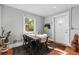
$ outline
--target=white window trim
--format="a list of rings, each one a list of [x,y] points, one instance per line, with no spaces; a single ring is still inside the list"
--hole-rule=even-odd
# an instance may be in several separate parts
[[[31,34],[36,32],[36,19],[34,17],[30,17],[24,16],[23,19],[24,17],[23,22],[23,34]],[[33,18],[34,20],[34,31],[29,31],[29,32],[25,30],[25,18]]]

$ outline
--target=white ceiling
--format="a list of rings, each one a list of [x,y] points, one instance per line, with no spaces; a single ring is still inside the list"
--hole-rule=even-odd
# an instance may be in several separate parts
[[[56,13],[60,12],[72,7],[77,6],[77,4],[7,4],[7,6],[9,6],[19,9],[32,13],[42,16],[46,16],[44,17],[52,15]],[[56,8],[55,9],[55,7],[56,7]]]

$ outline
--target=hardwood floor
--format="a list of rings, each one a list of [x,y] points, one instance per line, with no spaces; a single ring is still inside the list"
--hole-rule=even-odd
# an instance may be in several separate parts
[[[52,42],[54,41],[48,41],[49,45],[54,46],[54,48],[59,48],[57,49],[65,50],[66,46],[58,43]]]
[[[55,48],[53,49],[55,50],[50,50],[48,51],[44,49],[46,49],[43,45],[43,49],[31,51],[32,50],[28,48],[27,51],[23,50],[23,46],[15,47],[17,48],[12,48],[8,50],[8,54],[6,55],[61,55],[66,53],[66,55],[79,55],[79,52],[75,52],[73,51],[69,48],[68,48],[65,46],[61,44],[53,42],[54,41],[48,41],[48,45],[49,45]],[[26,52],[27,52],[27,53],[26,54]]]
[[[13,49],[12,48],[8,48],[7,53],[6,51],[6,55],[13,55]],[[0,55],[2,55],[2,51],[0,47]],[[5,55],[5,54],[4,53],[4,55]]]
[[[75,52],[75,51],[70,48],[72,47],[64,46],[64,45],[53,42],[49,41],[50,44],[54,46],[54,50],[51,51],[47,54],[50,55],[63,55],[61,54],[68,55],[79,55],[79,51],[77,52]]]

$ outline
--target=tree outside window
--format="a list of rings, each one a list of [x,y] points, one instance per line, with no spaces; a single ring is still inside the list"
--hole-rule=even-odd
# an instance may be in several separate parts
[[[34,19],[30,18],[26,18],[25,21],[25,31],[30,32],[34,31]]]

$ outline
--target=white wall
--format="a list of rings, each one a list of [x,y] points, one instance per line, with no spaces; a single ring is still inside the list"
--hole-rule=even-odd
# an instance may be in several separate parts
[[[44,26],[44,32],[48,35],[49,39],[54,40],[54,21],[52,16],[48,16],[50,17],[45,17],[45,20],[44,24],[50,24],[50,28],[49,30],[46,26],[46,29]]]
[[[71,14],[72,18],[71,19],[71,34],[70,32],[71,36],[70,34],[71,42],[75,33],[79,35],[79,6],[76,7],[72,8],[71,12],[72,10]],[[73,29],[72,30],[72,28],[73,28]]]
[[[72,27],[76,29],[77,27],[79,30],[79,7],[75,7],[73,8],[72,9]]]
[[[0,36],[1,34],[1,5],[0,7]]]
[[[1,22],[2,22],[2,25],[6,31],[7,33],[7,31],[11,31],[11,37],[10,42],[13,42],[15,40],[21,41],[23,32],[23,23],[24,17],[23,19],[24,16],[29,17],[34,17],[36,20],[36,29],[37,33],[38,31],[42,33],[43,33],[43,23],[44,25],[43,21],[44,21],[43,17],[32,14],[27,12],[23,11],[13,8],[5,6],[3,6],[2,17],[3,18]]]

